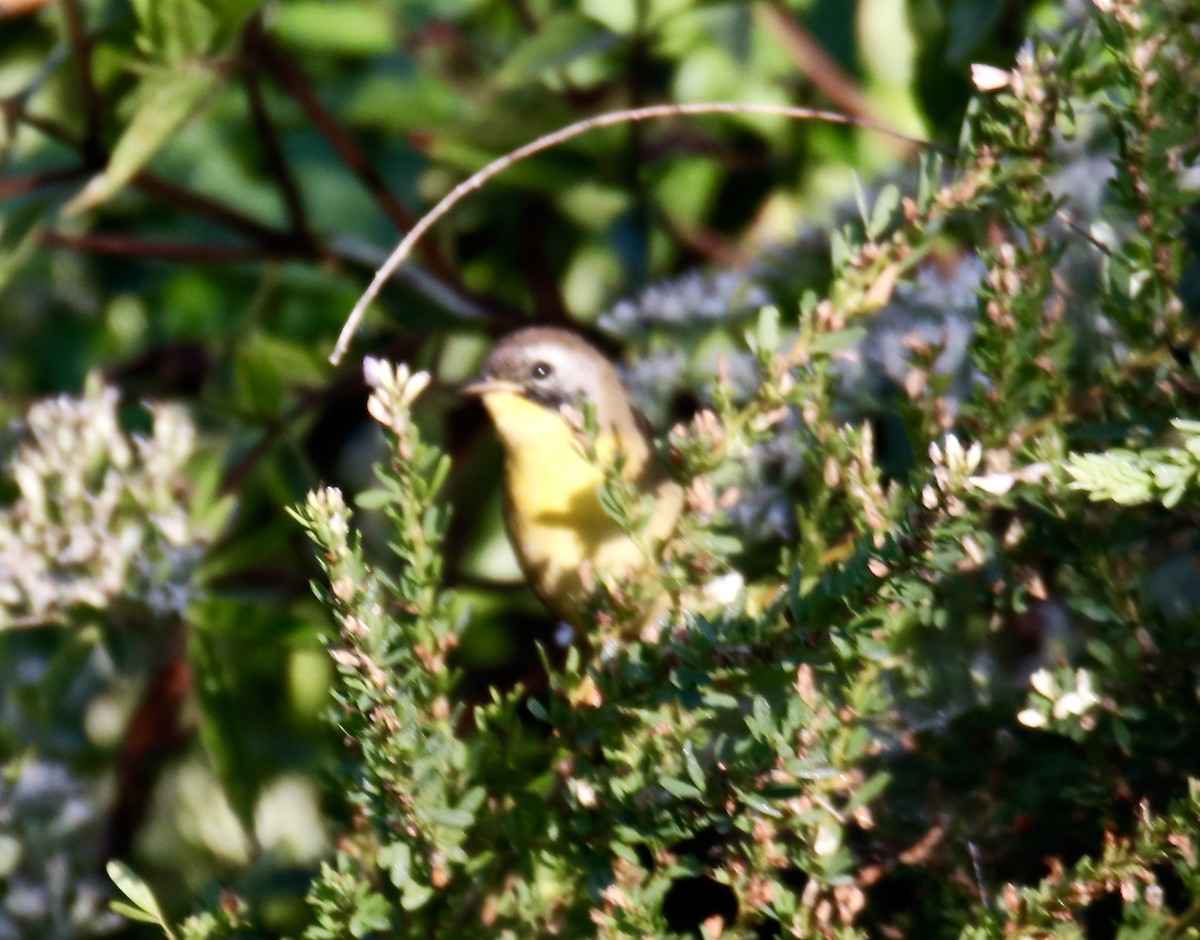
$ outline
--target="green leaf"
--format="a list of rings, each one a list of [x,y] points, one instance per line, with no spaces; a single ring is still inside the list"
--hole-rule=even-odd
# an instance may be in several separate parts
[[[130,920],[158,925],[162,922],[158,918],[130,904],[120,901],[113,901],[108,905],[112,911]]]
[[[672,777],[663,777],[658,781],[661,787],[673,796],[682,799],[699,799],[702,795],[702,791],[691,784]]]
[[[880,772],[871,777],[866,783],[855,792],[844,808],[844,812],[848,813],[859,807],[870,803],[883,792],[891,781],[891,775],[885,772]]]
[[[123,862],[113,859],[106,864],[106,872],[114,884],[132,904],[132,908],[126,908],[122,913],[144,922],[155,923],[161,926],[168,936],[172,936],[169,926],[153,892],[142,878]],[[131,915],[130,910],[137,912]]]
[[[811,347],[813,353],[819,355],[831,355],[853,347],[868,333],[865,327],[856,326],[846,328],[838,331],[822,334],[816,338]]]
[[[438,807],[425,810],[424,815],[430,822],[454,829],[465,829],[474,822],[475,816],[473,812],[467,810],[449,807]]]
[[[408,884],[411,873],[412,852],[410,847],[407,843],[399,842],[383,847],[378,854],[378,863],[387,870],[393,886],[403,890]]]
[[[138,46],[150,57],[164,63],[181,63],[188,59],[195,59],[215,50],[219,38],[229,33],[223,26],[221,13],[203,0],[133,0],[133,7],[138,20],[139,30],[137,37]]]
[[[545,20],[536,32],[517,47],[500,68],[495,80],[503,87],[513,87],[542,76],[546,73],[563,67],[580,58],[604,52],[617,46],[622,38],[584,16],[573,12],[563,12]]]
[[[917,209],[923,213],[927,211],[940,187],[941,179],[945,160],[939,152],[931,150],[922,154],[918,179]]]
[[[854,187],[854,192],[855,200],[859,215],[865,229],[869,230],[869,222],[870,214],[866,192],[861,179],[857,172],[853,172],[852,176]]]
[[[689,741],[683,749],[684,765],[690,779],[701,792],[706,788],[706,779],[703,769],[695,757],[693,745]]]
[[[137,105],[133,116],[116,144],[106,169],[94,177],[63,209],[64,215],[76,215],[105,203],[124,187],[190,119],[211,99],[221,80],[217,73],[200,64],[188,62],[171,69],[156,69],[143,77],[136,93]]]
[[[395,501],[395,495],[388,489],[380,487],[363,491],[355,496],[355,505],[361,509],[371,511],[378,510],[390,505]]]
[[[238,348],[235,361],[235,384],[238,406],[245,413],[261,418],[274,418],[282,408],[284,392],[282,374],[278,362],[268,349],[255,341]]]
[[[433,887],[410,880],[405,885],[401,895],[401,907],[407,911],[414,911],[425,905],[433,895]]]
[[[451,86],[434,76],[423,74],[401,78],[377,75],[368,77],[357,86],[345,113],[346,119],[350,124],[360,127],[371,127],[394,134],[421,128],[440,130],[454,125],[461,119],[464,108],[463,96]]]
[[[890,225],[901,201],[901,194],[898,187],[889,183],[883,187],[876,199],[870,219],[867,225],[867,234],[873,240],[880,238]]]
[[[393,24],[383,5],[342,0],[333,5],[327,0],[291,0],[276,10],[275,29],[281,40],[288,45],[301,51],[358,57],[367,57],[391,52],[397,47]]]
[[[198,696],[202,706],[199,734],[204,750],[214,767],[231,805],[245,829],[252,832],[258,792],[257,777],[254,771],[256,755],[252,753],[252,743],[243,732],[245,725],[245,685],[239,681],[246,674],[237,667],[242,660],[229,654],[234,645],[209,632],[196,632],[189,645],[189,654],[198,678],[196,683]]]

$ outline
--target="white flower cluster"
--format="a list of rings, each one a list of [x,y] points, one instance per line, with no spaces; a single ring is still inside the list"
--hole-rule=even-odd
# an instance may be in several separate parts
[[[394,364],[375,357],[366,357],[363,362],[364,379],[369,387],[373,390],[368,401],[368,412],[377,421],[402,439],[407,433],[411,405],[430,383],[430,373],[422,371],[413,373],[406,364]]]
[[[200,553],[182,495],[182,468],[192,453],[196,431],[180,407],[166,405],[149,406],[154,428],[149,436],[128,435],[119,427],[117,391],[92,378],[82,398],[59,397],[34,404],[23,424],[28,439],[18,448],[8,467],[20,493],[12,505],[0,510],[0,624],[53,622],[75,607],[104,608],[120,597],[142,601],[157,615],[181,611],[189,600],[188,581]]]
[[[926,508],[934,509],[943,504],[950,516],[960,516],[966,508],[959,496],[966,488],[982,458],[982,445],[977,441],[965,449],[953,433],[947,433],[941,444],[934,442],[929,445],[929,456],[933,466],[934,483],[923,488],[922,501]]]
[[[1086,731],[1095,726],[1094,710],[1102,701],[1094,691],[1090,673],[1084,669],[1076,670],[1071,684],[1060,683],[1050,671],[1040,668],[1030,677],[1030,684],[1036,696],[1033,704],[1017,714],[1017,721],[1030,728],[1041,728],[1047,726],[1052,719],[1060,721],[1070,718],[1078,719],[1080,727]]]

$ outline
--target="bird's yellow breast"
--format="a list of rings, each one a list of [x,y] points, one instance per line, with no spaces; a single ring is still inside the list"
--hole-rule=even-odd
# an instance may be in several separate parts
[[[560,414],[515,393],[493,392],[483,398],[505,448],[506,523],[519,560],[534,589],[561,616],[574,620],[586,596],[579,571],[585,560],[597,570],[617,574],[646,564],[645,546],[625,535],[603,509],[598,494],[604,474],[586,458],[577,435]],[[619,442],[613,434],[601,434],[595,443],[601,459],[612,459],[619,447],[626,456],[625,472],[633,479],[641,473],[649,455],[645,441]]]

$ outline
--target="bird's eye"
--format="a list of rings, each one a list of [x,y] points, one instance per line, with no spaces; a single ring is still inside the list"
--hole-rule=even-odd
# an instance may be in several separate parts
[[[553,373],[553,369],[551,365],[543,361],[539,361],[532,366],[531,373],[535,379],[546,379]]]

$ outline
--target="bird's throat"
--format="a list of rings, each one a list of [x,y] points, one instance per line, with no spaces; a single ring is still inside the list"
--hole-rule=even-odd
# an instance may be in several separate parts
[[[623,535],[601,505],[598,490],[603,482],[603,472],[587,460],[577,434],[560,414],[515,393],[499,392],[486,395],[483,399],[505,448],[506,522],[518,558],[535,591],[561,615],[568,616],[580,597],[580,566],[586,561],[594,565],[636,567],[643,561],[633,543]],[[640,473],[646,457],[646,445],[639,440],[629,449],[612,434],[600,434],[595,444],[601,459],[611,459],[619,447],[626,453],[626,472]]]

